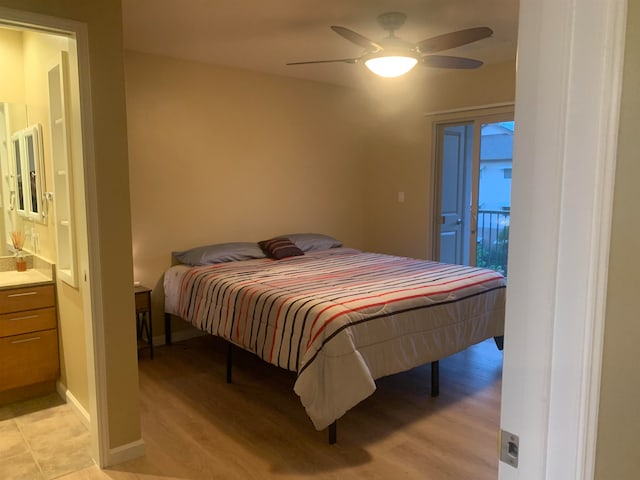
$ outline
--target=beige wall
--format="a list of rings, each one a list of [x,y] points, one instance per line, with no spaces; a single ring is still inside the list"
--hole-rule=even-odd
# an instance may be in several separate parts
[[[124,90],[124,56],[122,42],[122,15],[120,1],[112,0],[97,3],[80,0],[68,0],[64,2],[51,2],[47,0],[0,0],[0,6],[83,22],[87,25],[89,37],[90,75],[90,98],[84,99],[91,103],[93,127],[95,186],[89,176],[90,197],[95,199],[95,234],[89,242],[98,247],[96,261],[89,265],[87,252],[78,251],[80,276],[84,283],[93,278],[97,281],[91,286],[102,301],[94,304],[95,315],[102,319],[103,332],[99,332],[104,343],[104,358],[106,373],[106,389],[104,393],[108,411],[107,425],[109,434],[109,447],[114,448],[140,440],[137,363],[136,359],[135,326],[133,311],[132,274],[128,168]]]
[[[640,349],[640,321],[635,301],[638,295],[640,261],[637,252],[640,241],[640,224],[638,220],[640,172],[640,164],[638,154],[640,150],[640,138],[637,133],[640,122],[640,10],[639,2],[629,2],[628,7],[625,60],[614,199],[614,209],[612,226],[604,348],[598,429],[596,465],[596,479],[607,480],[611,479],[628,480],[639,478],[640,466],[640,363],[638,353]]]
[[[25,85],[23,75],[24,75],[23,60],[22,33],[14,30],[0,29],[0,65],[6,66],[4,67],[0,76],[0,101],[12,103],[24,103],[24,91]],[[10,65],[14,68],[5,68]]]
[[[134,269],[135,279],[153,289],[154,333],[161,336],[163,296],[161,285],[163,272],[170,264],[172,251],[213,243],[233,241],[258,241],[278,234],[313,231],[331,234],[353,247],[363,246],[363,137],[365,133],[366,105],[357,93],[344,88],[131,52],[126,53],[126,81],[131,190]]]

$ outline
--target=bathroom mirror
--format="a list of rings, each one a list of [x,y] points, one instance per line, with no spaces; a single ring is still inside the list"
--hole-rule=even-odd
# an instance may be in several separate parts
[[[5,102],[0,104],[0,256],[9,256],[13,254],[10,232],[14,230],[28,231],[27,222],[46,222],[46,205],[43,201],[44,181],[42,131],[40,125],[28,126],[28,108],[23,104]]]

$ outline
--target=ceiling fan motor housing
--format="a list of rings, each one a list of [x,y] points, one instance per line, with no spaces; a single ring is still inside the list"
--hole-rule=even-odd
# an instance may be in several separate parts
[[[406,19],[406,15],[401,12],[385,12],[387,13],[380,14],[377,18],[378,22],[383,29],[392,32],[400,28],[405,23]]]
[[[384,47],[384,53],[388,55],[395,54],[400,54],[414,56],[418,56],[418,53],[413,43],[404,40],[395,36],[389,36],[379,41],[379,43]]]

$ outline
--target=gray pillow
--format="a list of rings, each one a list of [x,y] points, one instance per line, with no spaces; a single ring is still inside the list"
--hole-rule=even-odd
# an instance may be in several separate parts
[[[288,238],[299,248],[304,252],[319,250],[324,250],[332,248],[341,247],[342,243],[336,239],[328,235],[315,233],[297,233],[295,234],[282,235],[279,237],[284,237]]]
[[[183,264],[194,266],[245,260],[263,258],[267,257],[257,243],[245,242],[230,242],[197,247],[187,250],[179,252],[173,252],[173,256]]]

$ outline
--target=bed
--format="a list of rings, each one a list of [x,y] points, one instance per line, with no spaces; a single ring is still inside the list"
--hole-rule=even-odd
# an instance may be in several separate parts
[[[374,392],[376,379],[444,358],[486,339],[503,336],[506,281],[502,275],[492,270],[361,251],[346,247],[331,237],[315,234],[296,234],[269,239],[279,245],[237,243],[203,247],[173,254],[180,263],[169,268],[164,275],[165,318],[175,315],[204,331],[223,338],[235,346],[248,350],[267,362],[297,373],[294,389],[316,429],[332,427],[335,442],[335,421]],[[224,254],[211,255],[206,252],[221,245]],[[166,325],[167,342],[170,342],[170,321]]]

